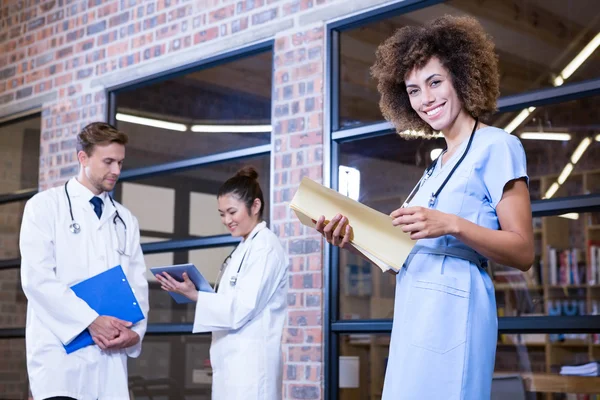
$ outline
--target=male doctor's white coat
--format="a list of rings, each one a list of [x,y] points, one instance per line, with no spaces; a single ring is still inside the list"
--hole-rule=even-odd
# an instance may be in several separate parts
[[[140,343],[127,349],[102,351],[97,345],[89,346],[67,355],[63,347],[91,324],[98,314],[74,294],[70,286],[117,265],[121,265],[133,290],[145,317],[148,312],[148,285],[145,276],[146,269],[139,241],[138,221],[126,208],[115,202],[119,214],[127,226],[126,255],[121,255],[116,251],[124,245],[118,243],[114,222],[115,210],[106,193],[100,195],[104,203],[101,219],[97,217],[89,200],[93,197],[92,193],[74,178],[67,182],[74,218],[81,227],[80,233],[74,234],[69,229],[71,219],[64,185],[39,193],[26,203],[20,237],[22,287],[28,300],[26,332],[27,365],[32,395],[36,400],[57,396],[66,396],[81,400],[116,400],[129,399],[127,368],[127,357],[137,357],[141,351],[141,344],[146,328],[146,319],[131,328],[140,336]]]
[[[265,222],[261,222],[255,228],[233,253],[220,281],[217,293],[199,292],[193,329],[194,333],[213,331],[210,356],[213,373],[212,400],[278,400],[282,398],[282,381],[283,365],[281,343],[287,307],[288,263],[284,250],[277,236],[267,228]],[[237,276],[236,286],[232,286],[230,283],[233,276]]]

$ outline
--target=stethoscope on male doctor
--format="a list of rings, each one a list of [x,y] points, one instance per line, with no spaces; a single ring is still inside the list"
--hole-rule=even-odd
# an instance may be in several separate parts
[[[458,168],[470,149],[478,124],[478,120],[476,117],[475,123],[466,148],[460,159],[459,159],[441,185],[435,192],[432,192],[428,202],[428,207],[434,209],[439,194],[455,171]],[[401,208],[407,207],[409,202],[412,200],[416,193],[425,182],[432,174],[438,161],[444,153],[443,151],[427,168],[423,176],[417,183],[406,199]]]
[[[113,222],[117,238],[117,243],[118,247],[117,252],[121,255],[128,255],[126,251],[127,226],[124,221],[120,216],[116,207],[114,201],[110,195],[108,196],[115,210],[115,217],[113,218]],[[70,232],[74,234],[78,234],[81,232],[81,228],[80,224],[75,221],[73,213],[71,201],[67,186],[68,186],[68,180],[64,186],[65,192],[69,206],[70,217],[71,219],[71,223],[69,227]],[[122,227],[123,235],[119,235],[119,231],[117,221],[121,223]]]

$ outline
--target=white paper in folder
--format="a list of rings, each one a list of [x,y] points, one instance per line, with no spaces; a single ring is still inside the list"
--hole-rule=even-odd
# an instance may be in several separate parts
[[[400,227],[393,227],[391,217],[345,196],[306,177],[302,180],[297,192],[291,202],[290,207],[304,226],[314,228],[316,220],[322,215],[329,219],[339,213],[347,217],[352,229],[350,242],[354,247],[385,272],[390,269],[398,271],[412,249],[415,243],[408,234],[402,231]]]

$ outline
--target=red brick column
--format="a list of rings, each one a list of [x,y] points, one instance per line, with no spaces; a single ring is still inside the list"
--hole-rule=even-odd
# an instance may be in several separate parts
[[[323,326],[322,275],[323,271],[321,238],[315,232],[303,227],[289,208],[289,204],[302,177],[306,176],[321,183],[323,178],[323,74],[324,28],[320,26],[295,32],[286,32],[276,38],[274,53],[273,135],[274,149],[272,160],[274,172],[272,185],[273,191],[273,228],[285,244],[290,258],[290,281],[288,301],[289,315],[284,337],[285,368],[284,373],[284,399],[319,399],[323,398],[322,389],[323,354],[322,339]]]

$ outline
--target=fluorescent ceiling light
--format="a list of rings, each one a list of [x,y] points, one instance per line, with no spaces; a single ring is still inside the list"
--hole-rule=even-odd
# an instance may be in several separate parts
[[[571,140],[571,135],[568,133],[543,132],[542,132],[524,132],[520,134],[520,139],[543,140],[566,141]]]
[[[430,154],[431,160],[434,160],[442,153],[443,149],[439,148],[435,148],[431,150]]]
[[[560,217],[576,220],[580,219],[579,218],[579,214],[577,213],[567,213],[565,214],[559,215]]]
[[[509,133],[512,133],[517,127],[523,123],[528,116],[535,110],[535,107],[529,107],[528,109],[524,109],[503,129]]]
[[[558,178],[557,181],[559,185],[562,185],[573,170],[573,164],[569,163],[567,163]]]
[[[564,82],[563,78],[559,75],[560,76],[555,77],[553,82],[554,86],[561,86]]]
[[[125,114],[117,113],[115,118],[119,121],[148,126],[164,129],[170,130],[181,131],[183,132],[187,130],[187,126],[183,124],[175,123],[154,119],[146,118]]]
[[[190,128],[192,132],[215,133],[260,133],[262,132],[269,133],[273,130],[271,125],[194,125]]]
[[[587,137],[582,140],[582,141],[578,146],[573,153],[571,157],[571,163],[576,164],[579,160],[587,148],[591,143],[592,142],[591,138]]]
[[[600,33],[598,33],[580,52],[563,70],[560,75],[561,78],[565,80],[569,78],[587,59],[600,45]]]
[[[547,191],[544,197],[544,199],[548,199],[550,198],[556,193],[560,186],[557,182],[554,182]]]

